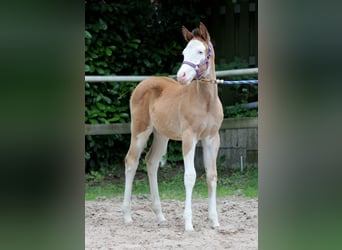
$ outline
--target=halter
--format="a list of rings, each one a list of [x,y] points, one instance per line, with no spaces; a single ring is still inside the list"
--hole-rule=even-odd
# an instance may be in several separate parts
[[[206,64],[206,68],[205,72],[208,68],[209,64],[209,58],[211,57],[212,53],[212,49],[210,45],[209,46],[208,53],[205,59],[200,62],[199,64],[195,64],[191,62],[187,61],[183,61],[182,65],[183,64],[186,64],[193,68],[196,72],[197,79],[201,79],[200,78],[204,72],[204,70],[201,74],[200,69],[204,64]]]

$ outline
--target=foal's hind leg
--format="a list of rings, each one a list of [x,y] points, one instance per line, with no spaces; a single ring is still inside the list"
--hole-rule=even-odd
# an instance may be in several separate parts
[[[132,129],[131,142],[130,147],[125,159],[125,188],[123,206],[124,216],[124,220],[126,224],[132,222],[131,211],[131,197],[133,180],[138,166],[140,156],[142,152],[146,146],[146,143],[152,131],[152,129],[147,126],[146,130],[136,135],[132,125]]]
[[[218,220],[216,205],[216,193],[217,179],[217,175],[216,160],[220,142],[219,134],[218,133],[214,136],[205,138],[202,140],[203,152],[203,158],[206,172],[208,188],[208,198],[209,206],[208,208],[209,218],[214,228],[220,226]]]
[[[162,212],[158,188],[157,174],[160,160],[163,154],[165,153],[169,139],[156,131],[152,134],[154,135],[152,146],[146,156],[146,162],[148,170],[148,174],[152,201],[152,208],[155,213],[157,217],[158,223],[166,220]]]

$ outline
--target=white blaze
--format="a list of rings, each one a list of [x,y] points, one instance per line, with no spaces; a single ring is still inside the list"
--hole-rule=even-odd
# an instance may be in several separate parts
[[[190,62],[196,65],[197,65],[203,60],[205,60],[206,55],[205,51],[205,47],[201,41],[194,39],[196,40],[191,40],[183,51],[184,61]],[[192,67],[191,66],[183,63],[177,73],[177,80],[183,83],[188,84],[195,78],[196,74],[196,70]]]

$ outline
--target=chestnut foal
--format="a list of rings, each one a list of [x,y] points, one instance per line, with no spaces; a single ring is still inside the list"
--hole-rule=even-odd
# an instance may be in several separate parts
[[[184,182],[186,193],[184,216],[185,230],[190,231],[194,230],[192,222],[192,210],[191,206],[192,192],[196,178],[196,173],[194,165],[194,158],[197,141],[201,141],[203,148],[203,157],[208,187],[208,197],[209,203],[208,210],[209,218],[214,228],[219,226],[216,204],[216,191],[217,179],[216,160],[220,142],[219,131],[223,118],[223,110],[218,95],[217,85],[201,82],[200,78],[216,79],[213,47],[210,41],[210,36],[204,24],[200,22],[200,26],[191,32],[183,26],[182,31],[184,38],[188,43],[183,52],[184,60],[177,74],[177,81],[167,77],[151,77],[140,82],[133,92],[130,100],[131,120],[131,141],[129,150],[125,159],[125,189],[123,205],[125,223],[132,223],[131,210],[131,199],[132,185],[141,154],[145,147],[150,134],[153,133],[153,143],[146,156],[146,161],[152,201],[152,208],[156,215],[159,223],[166,220],[162,212],[158,189],[157,176],[158,167],[162,156],[166,151],[169,139],[182,141],[182,150],[185,170],[184,177]]]

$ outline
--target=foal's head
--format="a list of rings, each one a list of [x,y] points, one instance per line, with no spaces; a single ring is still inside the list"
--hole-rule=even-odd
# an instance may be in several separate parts
[[[183,26],[182,28],[182,32],[185,39],[188,43],[186,47],[183,51],[184,60],[180,68],[177,73],[177,80],[182,83],[188,84],[194,79],[198,79],[202,77],[207,77],[210,72],[210,60],[212,60],[214,56],[214,52],[210,40],[210,36],[204,24],[201,22],[199,28],[196,28],[191,32]]]

